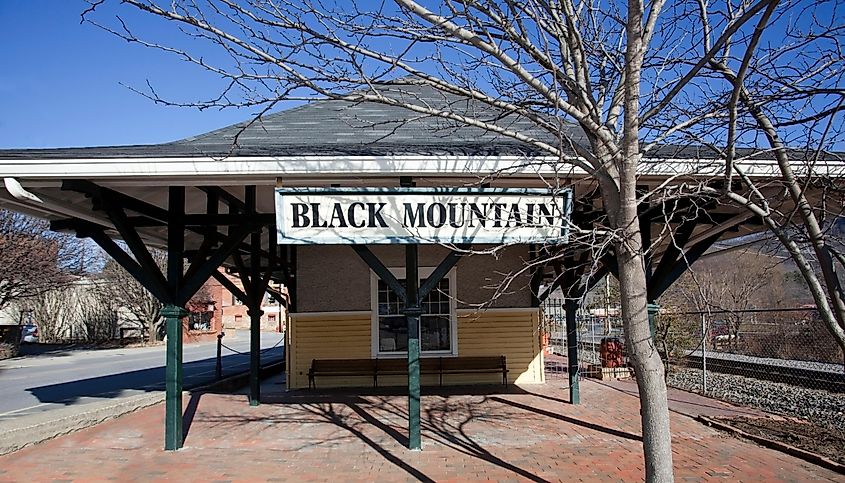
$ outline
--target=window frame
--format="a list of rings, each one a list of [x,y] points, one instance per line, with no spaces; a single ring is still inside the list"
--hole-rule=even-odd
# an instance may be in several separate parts
[[[188,313],[188,332],[211,332],[214,328],[214,311],[193,311]],[[200,325],[208,324],[208,328],[194,328],[195,319],[200,319]]]
[[[449,295],[450,349],[442,350],[424,351],[421,346],[420,357],[429,357],[458,356],[458,344],[456,290],[457,292],[456,275],[456,268],[452,268],[444,278],[449,279],[450,294]],[[375,272],[370,270],[371,323],[371,354],[373,358],[407,358],[407,351],[396,351],[384,352],[379,350],[379,336],[378,285],[379,279]],[[406,279],[406,269],[402,267],[389,267],[388,270],[398,279]],[[420,284],[434,271],[436,267],[419,267],[418,272],[421,279]],[[420,331],[422,330],[420,323]]]

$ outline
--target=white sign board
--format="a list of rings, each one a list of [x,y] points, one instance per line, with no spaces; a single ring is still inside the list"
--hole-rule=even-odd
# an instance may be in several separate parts
[[[494,244],[535,242],[566,243],[571,205],[571,191],[565,190],[553,196],[547,190],[515,189],[392,188],[276,188],[276,213],[279,244],[385,244],[408,243],[479,243]]]

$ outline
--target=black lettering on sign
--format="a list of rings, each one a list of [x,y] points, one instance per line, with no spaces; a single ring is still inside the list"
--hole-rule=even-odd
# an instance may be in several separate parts
[[[470,203],[469,206],[470,208],[469,225],[473,229],[475,226],[475,221],[477,220],[481,227],[486,227],[486,223],[488,215],[488,204],[486,203],[481,204],[481,209],[477,203]]]
[[[335,203],[333,207],[332,215],[331,219],[329,223],[329,227],[336,228],[345,228],[348,226],[346,221],[344,212],[343,207],[340,203]]]
[[[547,225],[551,226],[555,226],[555,217],[553,213],[553,209],[550,209],[549,205],[541,204],[538,205],[540,219],[538,220],[539,224],[543,224],[543,218],[545,217]]]
[[[315,228],[327,228],[328,224],[323,220],[321,219],[319,210],[320,206],[319,203],[311,203],[311,210],[313,215],[312,224],[311,226]]]
[[[438,228],[442,227],[446,222],[446,208],[443,204],[439,203],[433,203],[428,207],[427,212],[427,219],[428,223],[431,227]]]
[[[307,214],[309,210],[308,205],[304,203],[291,203],[292,215],[292,228],[302,228],[307,226],[310,224],[310,220]]]
[[[378,221],[378,226],[383,228],[387,228],[388,226],[381,212],[387,203],[381,202],[383,203],[367,203],[369,211],[369,220],[368,227],[376,227],[376,221]]]
[[[290,202],[289,219],[291,228],[377,229],[390,227],[388,216],[395,225],[401,220],[402,225],[408,229],[429,228],[438,229],[445,228],[455,231],[465,228],[500,228],[508,232],[510,228],[531,227],[549,227],[560,223],[560,207],[553,202],[546,203],[524,199],[520,201],[501,203],[492,198],[481,204],[476,197],[473,201],[452,201],[446,200],[427,202],[404,202],[401,208],[388,202],[336,201],[325,200],[321,203],[303,202]]]
[[[408,227],[426,227],[424,215],[424,203],[416,203],[415,207],[410,203],[403,203],[404,209],[403,226]]]
[[[528,226],[535,226],[534,217],[534,212],[535,204],[533,203],[528,203],[527,206],[527,210],[525,224]]]
[[[460,209],[458,209],[458,203],[448,203],[449,211],[449,225],[453,228],[459,228],[463,226],[465,221],[465,211],[466,203],[460,203]],[[460,221],[458,221],[458,212],[460,215]]]
[[[510,208],[507,222],[505,226],[511,226],[518,227],[522,225],[521,216],[518,203],[513,203]]]
[[[507,204],[499,203],[493,203],[494,211],[494,220],[493,227],[502,227],[502,212],[507,206]]]
[[[362,228],[366,226],[366,221],[362,218],[360,222],[355,222],[358,220],[355,209],[360,207],[360,210],[365,210],[365,206],[364,203],[358,202],[354,202],[349,206],[347,220],[350,225],[355,228]]]

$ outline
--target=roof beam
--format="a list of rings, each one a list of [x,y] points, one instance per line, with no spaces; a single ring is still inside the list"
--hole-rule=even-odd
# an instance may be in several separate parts
[[[246,203],[228,191],[218,186],[200,186],[199,189],[209,194],[214,193],[222,201],[230,207],[243,212],[247,212],[247,207]]]

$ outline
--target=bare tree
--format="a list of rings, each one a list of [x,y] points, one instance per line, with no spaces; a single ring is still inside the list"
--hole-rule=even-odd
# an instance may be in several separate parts
[[[697,323],[693,317],[677,314],[677,307],[670,305],[664,305],[655,323],[655,338],[666,366],[667,375],[672,369],[672,362],[685,356],[689,350],[694,349],[700,342],[700,333]]]
[[[845,134],[843,119],[845,106],[845,57],[842,50],[845,21],[841,7],[835,2],[792,2],[772,1],[757,21],[755,32],[743,47],[743,56],[732,50],[732,41],[726,42],[721,54],[708,59],[708,70],[724,82],[708,84],[709,97],[726,102],[727,132],[720,131],[718,139],[698,126],[687,130],[690,137],[708,145],[725,161],[723,190],[711,189],[760,218],[788,252],[809,289],[823,321],[839,347],[845,354],[845,296],[838,271],[845,271],[845,258],[840,241],[829,233],[842,215],[842,144]],[[756,166],[773,174],[777,180],[760,181],[743,166],[749,159],[761,160],[760,154],[738,148],[747,139],[762,139],[768,149],[763,158],[773,162]],[[704,50],[712,46],[716,35],[711,28],[714,17],[704,1],[698,7],[702,28],[699,33]],[[783,40],[770,43],[765,33],[773,23]],[[717,21],[732,21],[743,14],[740,9]],[[707,110],[707,106],[699,103],[698,108]]]
[[[176,55],[226,80],[224,91],[205,101],[174,101],[161,98],[151,86],[141,93],[160,103],[204,108],[252,106],[260,111],[252,123],[259,123],[262,115],[285,101],[324,98],[351,102],[374,102],[403,109],[421,117],[436,117],[446,124],[473,126],[521,143],[538,155],[527,160],[552,166],[560,175],[547,180],[550,188],[559,189],[571,172],[586,173],[599,188],[606,230],[600,240],[593,237],[597,248],[612,248],[617,261],[624,326],[641,399],[646,478],[650,481],[673,480],[671,442],[663,366],[650,334],[647,316],[646,264],[637,211],[640,203],[701,196],[702,192],[720,199],[724,192],[689,175],[707,171],[719,179],[720,160],[676,169],[677,174],[647,194],[637,193],[639,171],[653,166],[699,125],[714,133],[727,133],[736,103],[724,97],[702,107],[701,99],[710,99],[714,61],[739,71],[752,54],[775,9],[783,19],[802,6],[776,0],[747,0],[707,3],[630,0],[622,4],[597,0],[523,1],[445,0],[441,2],[396,1],[364,9],[355,2],[256,0],[205,0],[181,1],[125,0],[118,5],[92,0],[83,18],[127,40]],[[180,27],[192,40],[205,41],[225,54],[217,59],[183,44],[164,45],[137,34],[121,17],[122,7],[136,9]],[[405,88],[419,84],[442,94],[445,104],[434,106]],[[98,12],[117,13],[117,22],[101,22]],[[483,108],[468,112],[467,101]]]
[[[39,327],[39,342],[95,342],[111,340],[114,336],[117,325],[117,303],[111,293],[101,288],[102,279],[95,276],[89,277],[73,276],[71,282],[46,290],[30,297],[14,301],[12,306],[20,319],[31,318]]]
[[[69,312],[73,310],[73,304],[72,289],[67,285],[45,290],[26,298],[15,300],[12,305],[14,313],[19,320],[31,319],[39,327],[39,343],[45,343],[70,342],[82,338],[84,330],[68,318]]]
[[[735,251],[700,261],[694,267],[694,271],[685,275],[662,299],[677,308],[701,312],[718,311],[726,323],[729,345],[732,349],[737,350],[743,325],[753,317],[749,310],[793,307],[795,305],[785,305],[785,270],[780,260],[757,250]]]
[[[49,231],[48,222],[6,210],[0,210],[0,310],[14,301],[33,297],[66,284],[71,280],[70,272],[75,266],[74,262],[77,257],[75,240],[67,236]]]
[[[111,297],[109,291],[102,290],[99,286],[103,280],[88,280],[88,286],[80,288],[86,292],[76,306],[76,315],[85,331],[87,341],[107,341],[115,339],[119,323],[119,308],[118,301]]]
[[[124,310],[129,313],[140,332],[148,336],[150,341],[162,340],[163,336],[164,320],[159,314],[163,304],[139,282],[113,260],[109,259],[102,270],[101,281],[98,286],[105,296],[110,297]],[[161,267],[165,267],[167,254],[160,250],[151,250],[152,259]]]

